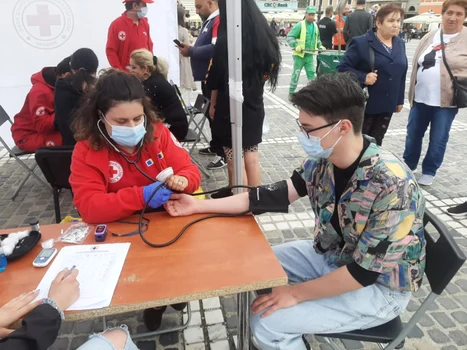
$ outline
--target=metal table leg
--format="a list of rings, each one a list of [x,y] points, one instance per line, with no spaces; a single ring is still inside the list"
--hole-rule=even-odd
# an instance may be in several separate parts
[[[238,310],[238,334],[237,338],[238,342],[238,350],[250,350],[250,317],[249,313],[250,299],[250,293],[248,292],[238,293],[238,300],[237,304]]]

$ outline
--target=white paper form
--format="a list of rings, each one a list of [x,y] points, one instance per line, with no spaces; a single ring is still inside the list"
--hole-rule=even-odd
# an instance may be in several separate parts
[[[79,273],[77,278],[80,284],[80,297],[68,310],[82,310],[102,308],[110,305],[120,275],[131,243],[117,243],[115,244],[83,245],[79,246],[68,246],[61,249],[40,283],[38,287],[40,293],[37,299],[47,298],[51,283],[56,278],[57,274],[65,268],[71,269],[74,264]]]

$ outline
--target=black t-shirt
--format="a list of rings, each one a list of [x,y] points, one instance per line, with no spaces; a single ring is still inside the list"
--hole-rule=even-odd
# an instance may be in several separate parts
[[[318,26],[320,34],[320,38],[323,45],[325,47],[328,49],[332,49],[332,38],[337,32],[336,26],[334,21],[333,20],[327,17],[325,17],[318,22]]]

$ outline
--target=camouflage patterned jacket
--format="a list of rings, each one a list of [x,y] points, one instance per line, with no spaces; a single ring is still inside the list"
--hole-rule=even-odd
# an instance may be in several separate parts
[[[407,291],[417,291],[421,283],[425,266],[425,241],[423,232],[423,217],[425,201],[420,189],[412,173],[403,162],[391,153],[382,151],[375,143],[371,143],[364,153],[356,170],[338,202],[338,215],[343,237],[338,235],[330,222],[335,208],[335,199],[333,165],[325,159],[308,158],[297,170],[305,181],[312,208],[315,214],[314,246],[317,252],[328,256],[330,265],[343,266],[354,261],[364,269],[380,273],[377,282],[394,290]]]

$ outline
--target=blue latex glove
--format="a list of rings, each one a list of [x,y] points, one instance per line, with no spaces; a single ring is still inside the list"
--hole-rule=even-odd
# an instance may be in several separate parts
[[[170,198],[173,192],[169,189],[164,186],[159,189],[155,195],[154,195],[148,205],[152,208],[157,208],[165,204]],[[144,201],[147,203],[151,195],[155,190],[158,187],[164,183],[161,182],[156,182],[143,188],[143,193]]]

